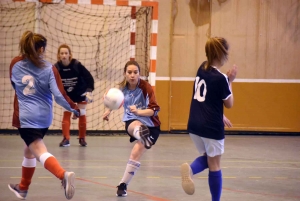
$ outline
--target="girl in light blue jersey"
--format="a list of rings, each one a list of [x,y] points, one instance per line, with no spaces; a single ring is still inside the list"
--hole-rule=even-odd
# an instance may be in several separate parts
[[[158,138],[160,133],[160,121],[157,114],[161,110],[157,103],[154,92],[150,84],[146,81],[140,79],[140,65],[135,61],[128,61],[124,68],[124,80],[120,83],[120,87],[123,92],[125,97],[123,106],[124,108],[124,113],[123,120],[125,123],[125,129],[130,137],[130,142],[137,140],[131,152],[123,177],[118,186],[116,196],[127,196],[127,186],[140,166],[140,159],[144,153],[154,145]],[[107,110],[103,115],[103,119],[108,121],[111,110]]]
[[[68,172],[63,169],[55,157],[49,153],[43,141],[44,136],[52,122],[52,107],[53,105],[52,94],[57,102],[67,110],[73,112],[75,116],[79,116],[79,111],[76,105],[69,98],[64,90],[61,79],[57,70],[50,62],[44,60],[43,57],[47,43],[46,38],[40,34],[37,34],[27,30],[22,36],[19,47],[21,55],[14,58],[10,65],[10,79],[15,92],[13,119],[12,125],[17,128],[21,137],[25,142],[24,151],[24,158],[22,164],[22,177],[19,184],[9,184],[8,187],[18,198],[25,199],[27,195],[28,189],[36,167],[36,160],[42,163],[43,167],[49,171],[54,175],[61,180],[65,191],[65,195],[67,199],[71,199],[75,192],[74,182],[75,178],[74,172]]]

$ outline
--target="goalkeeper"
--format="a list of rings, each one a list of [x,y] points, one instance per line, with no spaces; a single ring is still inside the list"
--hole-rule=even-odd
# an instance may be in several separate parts
[[[80,110],[80,115],[78,124],[79,134],[79,144],[84,147],[88,145],[85,140],[87,123],[86,118],[86,104],[93,102],[92,92],[94,89],[94,80],[90,72],[77,60],[72,57],[72,53],[70,48],[67,44],[63,44],[58,47],[57,58],[58,62],[54,64],[58,70],[61,77],[64,88],[67,94],[73,102],[77,103],[78,107]],[[70,146],[70,121],[71,113],[68,111],[64,111],[63,116],[62,123],[62,127],[63,139],[58,146],[63,147]]]

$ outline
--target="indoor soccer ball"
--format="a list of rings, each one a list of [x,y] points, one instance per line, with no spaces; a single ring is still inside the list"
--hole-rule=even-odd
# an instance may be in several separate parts
[[[106,107],[111,110],[116,110],[123,106],[124,100],[124,96],[123,92],[119,89],[115,88],[110,88],[104,95],[103,99],[105,107]]]

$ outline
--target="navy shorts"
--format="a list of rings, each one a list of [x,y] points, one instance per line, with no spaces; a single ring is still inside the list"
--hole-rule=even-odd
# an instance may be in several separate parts
[[[160,134],[161,130],[160,131],[160,126],[154,127],[149,127],[147,126],[150,132],[150,136],[153,136],[150,139],[153,144],[153,146],[156,142]],[[125,122],[125,127],[126,133],[130,136],[130,140],[129,140],[131,143],[135,141],[136,140],[138,140],[132,136],[128,133],[128,128],[129,126],[132,122],[137,120],[138,121],[137,119],[133,119],[135,120],[130,120]]]
[[[38,139],[43,139],[45,135],[48,130],[48,128],[18,128],[18,130],[22,139],[23,139],[27,146],[28,146],[33,142]]]

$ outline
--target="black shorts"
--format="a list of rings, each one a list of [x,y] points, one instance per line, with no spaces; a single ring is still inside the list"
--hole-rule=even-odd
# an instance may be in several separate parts
[[[43,139],[45,135],[48,130],[48,128],[18,128],[18,130],[22,139],[23,139],[27,146],[28,146],[37,139]]]
[[[69,96],[72,101],[76,103],[79,103],[85,101],[86,97],[84,96]]]
[[[161,130],[160,131],[160,126],[154,127],[149,127],[147,126],[150,132],[151,139],[150,137],[150,139],[153,144],[153,146],[156,142],[160,134]],[[125,127],[126,133],[130,136],[130,140],[128,141],[133,142],[136,140],[138,140],[132,136],[128,133],[128,128],[129,126],[132,122],[137,120],[138,121],[137,119],[133,119],[135,120],[130,120],[125,122]]]

